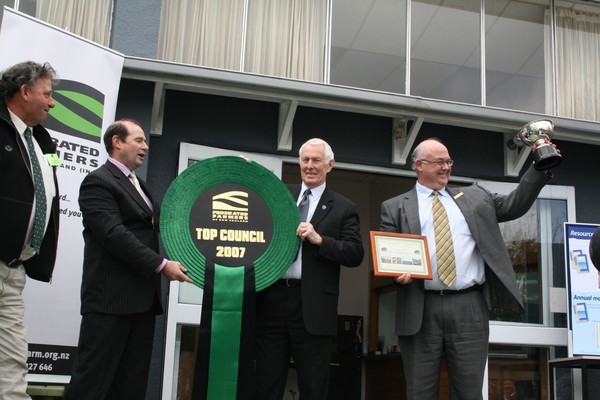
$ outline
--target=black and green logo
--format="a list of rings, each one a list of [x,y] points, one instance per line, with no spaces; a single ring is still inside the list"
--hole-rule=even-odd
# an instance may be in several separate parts
[[[74,81],[61,79],[53,91],[53,96],[55,103],[55,107],[51,109],[48,117],[44,123],[44,127],[69,135],[99,143],[101,139],[105,95],[99,91],[85,84]]]

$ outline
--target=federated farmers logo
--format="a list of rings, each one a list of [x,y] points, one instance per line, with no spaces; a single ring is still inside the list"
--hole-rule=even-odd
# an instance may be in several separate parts
[[[228,191],[230,192],[221,193],[212,197],[212,220],[222,222],[248,222],[249,213],[248,206],[248,191]]]
[[[61,79],[53,91],[53,97],[55,102],[55,106],[50,112],[48,117],[44,123],[46,128],[69,135],[99,143],[101,139],[104,108],[105,95],[92,87],[82,83],[70,80]]]
[[[203,192],[197,199],[191,209],[190,216],[190,233],[197,248],[206,258],[218,264],[232,267],[251,264],[264,253],[270,242],[273,234],[273,225],[272,218],[269,208],[261,197],[251,189],[238,184],[223,183],[212,187]]]

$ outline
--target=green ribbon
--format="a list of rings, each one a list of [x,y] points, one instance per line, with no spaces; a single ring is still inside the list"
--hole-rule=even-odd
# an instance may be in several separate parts
[[[205,287],[203,296],[202,315],[198,340],[195,375],[192,399],[213,400],[234,400],[251,399],[253,395],[252,386],[254,332],[254,266],[236,267],[228,267],[208,262],[206,268]]]
[[[215,270],[212,317],[212,332],[211,337],[208,393],[207,398],[217,400],[236,399],[240,341],[242,322],[242,308],[244,293],[244,267],[224,267],[215,263]]]

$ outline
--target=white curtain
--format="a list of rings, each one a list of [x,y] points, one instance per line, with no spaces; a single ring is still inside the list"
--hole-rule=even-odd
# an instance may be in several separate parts
[[[600,64],[600,15],[596,14],[584,13],[566,9],[557,8],[556,12],[557,74],[557,90],[558,116],[595,121],[600,121],[600,75],[598,71]]]
[[[327,9],[327,0],[163,0],[158,51],[158,58],[170,61],[306,80],[323,81]]]
[[[285,77],[305,80],[322,82],[324,78],[324,64],[327,10],[327,0],[250,0],[248,11],[248,29],[245,56],[245,71]]]
[[[163,0],[162,4],[158,51],[158,58],[169,61],[219,68],[237,70],[241,70],[241,61],[243,32],[244,0]]]
[[[111,16],[112,12],[112,0],[37,0],[36,9],[36,17],[51,24],[83,37],[101,45],[108,46],[109,44]]]

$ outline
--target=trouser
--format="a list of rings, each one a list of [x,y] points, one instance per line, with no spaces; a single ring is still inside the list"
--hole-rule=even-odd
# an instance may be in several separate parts
[[[487,306],[481,291],[472,291],[464,294],[444,295],[426,291],[423,321],[421,328],[415,335],[398,337],[403,360],[407,385],[407,399],[412,400],[439,400],[440,361],[445,357],[447,366],[451,400],[481,400],[485,366],[487,358],[489,330],[489,320]]]
[[[256,347],[256,383],[255,400],[280,400],[284,397],[284,393],[290,362],[290,355],[292,355],[298,379],[298,387],[301,400],[326,400],[328,396],[332,336],[313,335],[306,331],[302,315],[301,292],[300,286],[288,287],[282,284],[282,279],[260,293],[257,298]]]
[[[128,315],[116,315],[95,313],[83,314],[81,323],[77,357],[75,359],[70,383],[63,399],[68,400],[144,400],[146,394],[153,343],[155,324],[155,309],[146,312]]]
[[[22,293],[26,280],[25,268],[21,265],[16,268],[9,268],[4,262],[0,261],[0,400],[16,400],[31,399],[26,393],[27,385],[26,377],[27,371],[27,359],[28,347],[26,339],[26,330],[24,322],[24,314],[25,308]]]

